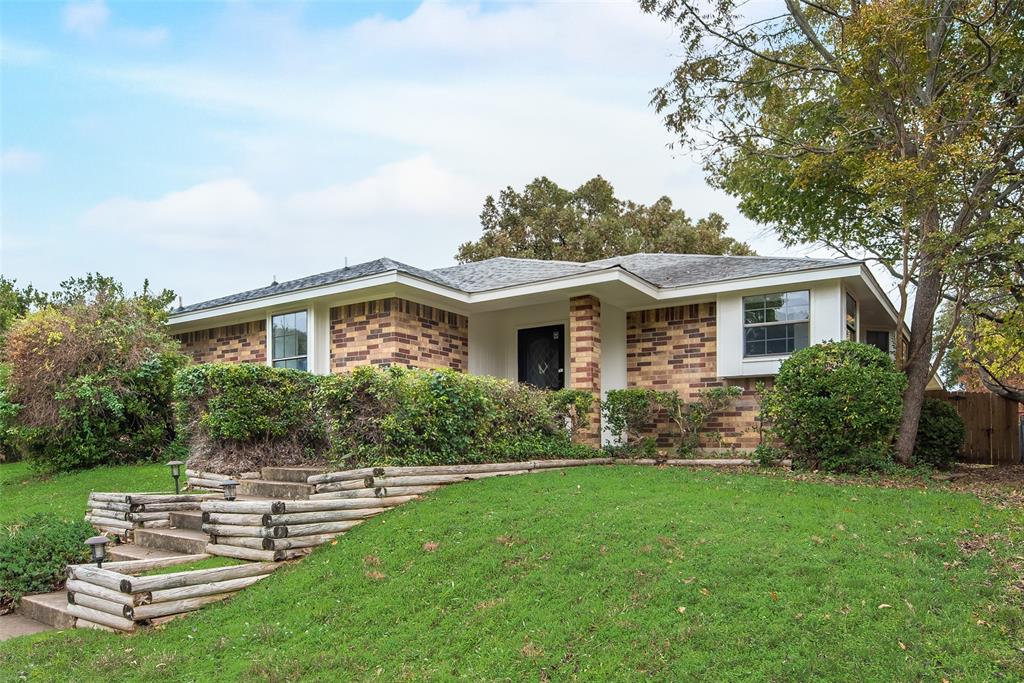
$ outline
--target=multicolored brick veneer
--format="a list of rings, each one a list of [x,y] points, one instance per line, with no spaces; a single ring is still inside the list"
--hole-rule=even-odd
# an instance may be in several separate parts
[[[570,388],[588,390],[594,393],[595,397],[600,397],[601,383],[601,308],[599,299],[590,295],[571,297],[569,304],[569,341],[570,355],[569,364]],[[581,430],[580,439],[586,443],[596,446],[600,444],[601,425],[598,401],[591,412],[589,428]]]
[[[752,448],[759,442],[758,425],[759,401],[755,390],[756,378],[725,382],[717,376],[716,361],[716,305],[711,302],[627,313],[626,334],[627,368],[627,387],[650,387],[660,391],[677,389],[684,399],[695,399],[702,388],[732,384],[742,387],[744,393],[724,411],[711,417],[705,425],[706,433],[700,444],[706,448]],[[673,425],[663,413],[650,428],[650,435],[657,436],[658,448],[671,448],[675,443]]]
[[[331,308],[331,372],[344,372],[358,366],[370,364],[383,365],[395,364],[426,369],[450,368],[461,371],[468,370],[468,317],[397,298],[391,298]]]
[[[202,363],[218,362],[239,363],[249,362],[264,363],[267,357],[266,328],[266,319],[179,334],[174,337],[181,343],[183,352],[192,357],[195,362]]]

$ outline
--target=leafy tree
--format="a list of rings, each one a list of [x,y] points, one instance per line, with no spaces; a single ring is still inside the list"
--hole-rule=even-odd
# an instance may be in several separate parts
[[[34,289],[31,285],[21,288],[17,287],[17,281],[0,275],[0,346],[2,346],[3,339],[15,320],[25,315],[36,305],[45,300],[45,295]]]
[[[785,244],[817,243],[877,261],[899,282],[901,311],[899,361],[908,378],[897,442],[898,459],[910,463],[925,388],[953,337],[933,338],[936,309],[944,298],[952,302],[954,319],[975,306],[975,298],[993,260],[1016,257],[998,246],[1021,243],[1024,172],[1024,72],[1024,10],[1019,2],[908,0],[790,0],[762,16],[743,18],[747,3],[725,0],[705,5],[691,0],[641,0],[642,7],[673,24],[680,34],[683,59],[667,84],[654,91],[653,104],[684,145],[702,152],[710,181],[738,198],[744,215],[775,227]],[[903,323],[909,311],[909,331]]]
[[[456,257],[459,262],[477,261],[500,256],[552,260],[587,261],[639,252],[749,255],[753,253],[749,246],[725,235],[728,226],[722,216],[713,212],[695,223],[680,209],[675,209],[669,197],[662,197],[650,206],[616,198],[611,184],[599,175],[574,190],[567,190],[545,177],[536,178],[520,192],[511,187],[504,189],[497,200],[491,195],[486,198],[481,216],[483,235],[478,241],[461,244]]]

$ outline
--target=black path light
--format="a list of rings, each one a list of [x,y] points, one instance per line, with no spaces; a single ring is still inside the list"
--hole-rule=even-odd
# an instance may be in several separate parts
[[[179,480],[181,472],[180,473],[180,468],[184,463],[183,461],[173,460],[166,463],[170,468],[172,477],[174,478],[175,484],[175,493],[176,495],[180,493],[180,489]]]
[[[236,490],[239,482],[231,479],[222,482],[223,492],[223,496],[226,501],[234,501],[236,498]]]
[[[102,568],[102,564],[106,557],[106,552],[105,548],[109,540],[105,535],[98,535],[88,539],[84,542],[90,547],[91,557],[96,564],[98,568]]]

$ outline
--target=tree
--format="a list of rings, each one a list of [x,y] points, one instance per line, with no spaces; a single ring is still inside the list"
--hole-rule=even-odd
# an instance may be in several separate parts
[[[898,360],[908,379],[896,449],[901,463],[911,460],[925,388],[952,337],[933,339],[935,315],[942,299],[952,302],[954,319],[973,308],[978,286],[998,244],[1021,242],[1024,142],[1024,100],[1021,96],[1024,58],[1024,20],[1021,2],[994,3],[981,0],[785,0],[777,12],[745,20],[739,0],[720,0],[705,7],[690,0],[641,0],[642,7],[673,24],[680,33],[683,59],[668,83],[655,91],[652,102],[681,143],[702,153],[710,181],[738,198],[744,215],[774,227],[785,244],[816,243],[878,262],[900,283],[899,339],[906,333],[910,343],[898,346]]]
[[[0,348],[7,332],[16,320],[24,316],[35,306],[45,299],[45,295],[34,289],[31,285],[21,288],[17,287],[17,281],[0,275]]]
[[[478,241],[461,244],[456,257],[459,262],[477,261],[500,256],[552,260],[587,261],[641,252],[749,255],[753,253],[749,246],[725,235],[728,226],[721,215],[713,213],[695,223],[681,210],[674,208],[669,197],[662,197],[650,206],[616,198],[611,184],[598,175],[574,190],[566,190],[544,176],[527,184],[521,193],[510,186],[503,190],[496,201],[493,196],[487,196],[480,218],[484,233]]]

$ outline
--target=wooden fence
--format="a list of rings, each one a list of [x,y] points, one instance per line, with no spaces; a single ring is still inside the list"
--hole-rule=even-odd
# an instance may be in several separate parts
[[[926,391],[927,396],[945,401],[954,406],[966,425],[967,435],[963,456],[965,462],[999,465],[1017,464],[1022,462],[1019,406],[1016,402],[1005,399],[989,392],[948,392],[941,390]]]

